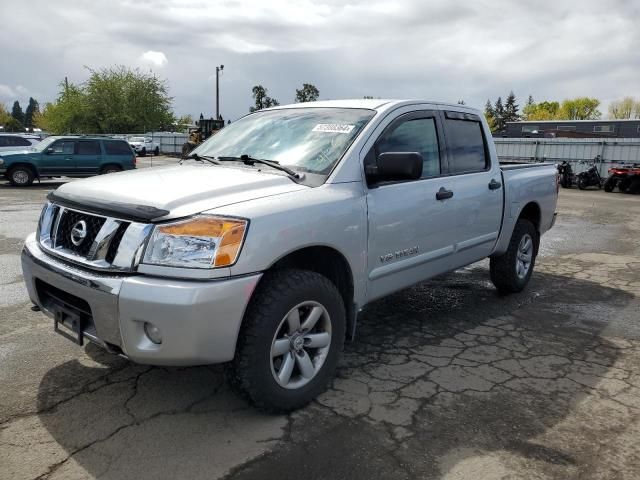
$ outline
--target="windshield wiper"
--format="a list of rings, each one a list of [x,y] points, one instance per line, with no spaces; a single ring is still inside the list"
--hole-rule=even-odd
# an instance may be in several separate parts
[[[246,154],[238,156],[223,156],[217,157],[218,160],[223,161],[241,161],[247,165],[253,165],[256,163],[263,164],[284,172],[290,176],[296,179],[302,179],[303,175],[287,167],[281,165],[275,161],[255,158]]]
[[[189,159],[193,159],[197,161],[207,161],[211,163],[216,165],[220,165],[220,163],[215,157],[211,156],[204,155],[200,155],[196,153],[192,153],[180,159],[180,165],[184,160]]]

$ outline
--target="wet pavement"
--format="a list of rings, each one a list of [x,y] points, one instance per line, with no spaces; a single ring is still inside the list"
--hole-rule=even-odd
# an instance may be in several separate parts
[[[71,478],[140,479],[181,478],[286,479],[416,478],[435,479],[637,479],[640,475],[640,196],[572,191],[561,191],[558,225],[544,237],[536,271],[528,288],[522,294],[500,297],[490,283],[486,261],[424,283],[369,305],[361,314],[356,341],[347,344],[334,385],[309,406],[288,416],[261,415],[229,391],[219,366],[191,368],[156,368],[136,365],[89,345],[81,349],[52,331],[51,321],[30,310],[19,267],[20,242],[35,226],[45,194],[59,183],[50,181],[26,190],[0,186],[0,479]]]

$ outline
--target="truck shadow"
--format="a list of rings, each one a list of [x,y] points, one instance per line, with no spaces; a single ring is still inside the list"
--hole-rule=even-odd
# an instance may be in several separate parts
[[[625,292],[586,281],[537,272],[525,293],[500,298],[489,282],[485,267],[464,269],[410,288],[368,306],[360,317],[356,341],[347,344],[334,386],[304,411],[288,417],[261,415],[228,391],[221,367],[153,368],[134,365],[88,346],[88,358],[67,362],[50,370],[39,385],[38,404],[40,422],[73,459],[55,467],[64,478],[79,467],[100,478],[215,478],[234,468],[233,478],[291,478],[299,474],[297,463],[285,459],[304,458],[307,478],[348,478],[357,464],[359,478],[438,478],[475,452],[506,451],[525,461],[540,461],[552,468],[574,468],[596,452],[583,449],[579,452],[536,440],[563,422],[590,393],[611,394],[611,387],[601,392],[601,381],[621,375],[617,363],[623,355],[622,347],[600,336],[610,319],[635,297]],[[74,392],[61,399],[52,393],[60,390]],[[261,457],[279,442],[278,448]]]

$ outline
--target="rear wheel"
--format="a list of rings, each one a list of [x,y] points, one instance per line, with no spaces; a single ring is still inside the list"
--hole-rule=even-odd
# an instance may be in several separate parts
[[[629,193],[635,194],[640,193],[640,177],[636,176],[631,182],[627,190],[628,194]]]
[[[586,189],[588,185],[585,177],[580,177],[578,180],[578,188],[582,190]]]
[[[104,167],[101,172],[103,174],[107,174],[114,173],[122,171],[122,168],[116,165],[108,165]]]
[[[28,186],[32,184],[35,177],[34,171],[31,167],[24,165],[21,165],[14,167],[9,171],[8,178],[12,185],[21,187]]]
[[[328,383],[333,377],[344,341],[346,325],[346,318],[343,300],[335,285],[322,275],[309,271],[289,269],[267,273],[263,278],[246,313],[238,340],[235,357],[227,368],[230,385],[246,397],[258,408],[271,412],[287,412],[304,406],[325,390]]]
[[[519,219],[516,224],[507,251],[502,255],[498,257],[492,257],[490,260],[490,273],[492,282],[501,293],[513,293],[522,291],[529,281],[533,271],[538,247],[538,234],[533,224],[529,220]]]
[[[157,156],[161,153],[160,152],[159,147],[155,147],[154,151],[154,155]]]

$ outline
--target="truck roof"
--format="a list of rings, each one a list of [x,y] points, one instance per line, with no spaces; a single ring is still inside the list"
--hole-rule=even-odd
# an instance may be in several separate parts
[[[314,107],[319,108],[363,108],[381,111],[400,106],[416,104],[426,104],[450,107],[457,110],[480,114],[478,110],[461,104],[415,99],[343,99],[339,100],[327,100],[311,102],[297,103],[272,107],[268,110],[276,109]]]

